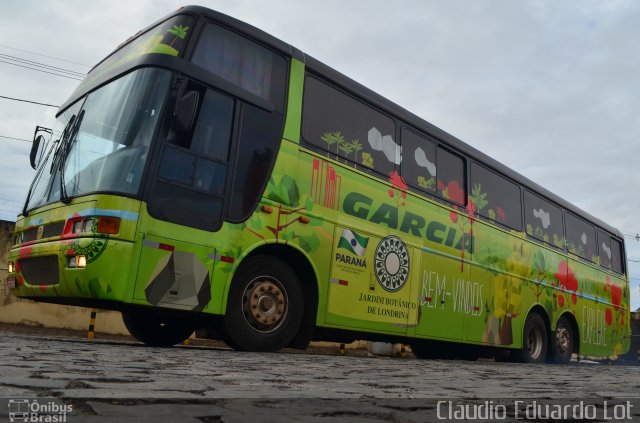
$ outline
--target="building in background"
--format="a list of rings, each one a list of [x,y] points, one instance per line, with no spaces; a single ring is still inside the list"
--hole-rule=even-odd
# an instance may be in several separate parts
[[[14,222],[0,220],[0,282],[2,282],[2,288],[4,291],[4,282],[6,278],[7,274],[7,265],[6,258],[10,245],[11,236],[13,232],[15,224]]]

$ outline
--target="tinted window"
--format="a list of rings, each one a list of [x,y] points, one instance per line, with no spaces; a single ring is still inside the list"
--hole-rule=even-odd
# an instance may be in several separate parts
[[[168,142],[176,147],[169,146],[165,148],[159,173],[160,178],[223,197],[226,183],[226,171],[233,121],[234,99],[212,90],[204,90],[196,84],[190,83],[187,89],[200,92],[201,98],[199,109],[195,124],[191,130],[178,133],[171,130],[168,136]],[[211,159],[223,162],[219,163]]]
[[[611,245],[611,239],[609,235],[598,229],[598,248],[601,267],[602,266],[606,268],[611,269],[612,254]]]
[[[213,24],[207,24],[198,42],[192,61],[196,64],[237,86],[272,103],[276,109],[282,111],[284,107],[286,80],[286,64],[285,59],[270,50],[235,33]]]
[[[565,218],[567,245],[568,250],[572,253],[589,260],[593,260],[597,251],[596,246],[596,237],[595,228],[591,225],[576,217],[568,213],[565,216]]]
[[[618,273],[622,273],[622,252],[621,243],[617,240],[613,238],[607,233],[601,230],[598,230],[598,247],[601,266],[615,271]]]
[[[158,171],[158,179],[154,184],[149,202],[149,209],[153,216],[184,225],[215,231],[221,225],[223,200],[228,179],[228,163],[234,117],[235,101],[231,98],[213,90],[208,90],[193,82],[188,82],[185,93],[197,92],[199,97],[197,116],[191,128],[178,132],[175,124],[169,131]]]
[[[525,191],[524,196],[526,233],[531,236],[545,242],[558,248],[564,249],[564,242],[562,213],[559,208],[545,200],[537,196]]]
[[[222,161],[227,161],[233,120],[233,109],[234,103],[233,99],[213,91],[209,90],[204,98],[201,111],[198,118],[192,139],[192,143],[190,147],[194,152]]]
[[[623,267],[623,259],[622,246],[621,242],[616,239],[611,238],[611,253],[612,251],[611,264],[612,270],[618,273],[622,274],[624,270]]]
[[[515,184],[495,173],[473,163],[471,167],[471,186],[472,192],[471,197],[479,214],[492,220],[517,230],[522,229],[520,188]]]
[[[245,104],[243,109],[239,139],[237,164],[235,168],[235,176],[228,214],[231,221],[239,221],[245,219],[255,208],[264,190],[268,180],[268,176],[273,165],[281,137],[281,129],[282,121],[280,117],[253,106]]]
[[[465,172],[465,165],[464,161],[461,157],[450,152],[438,146],[437,151],[437,191],[439,195],[455,203],[462,205],[466,205]]]
[[[395,140],[395,124],[393,120],[352,97],[308,75],[305,80],[305,86],[303,106],[302,133],[304,140],[328,152],[328,156],[341,157],[356,166],[371,169],[388,176],[402,160],[400,147]]]
[[[402,129],[402,142],[403,160],[401,165],[402,169],[402,175],[407,184],[420,190],[435,193],[437,184],[436,179],[437,174],[436,167],[436,145],[432,142],[410,131]]]
[[[192,190],[187,190],[173,184],[160,181],[156,181],[153,188],[151,200],[149,203],[149,210],[154,217],[192,227],[208,230],[215,230],[219,228],[222,211],[222,199],[213,197],[205,193]]]

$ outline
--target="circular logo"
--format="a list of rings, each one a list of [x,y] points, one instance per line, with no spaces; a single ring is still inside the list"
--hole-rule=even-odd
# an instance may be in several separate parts
[[[402,288],[408,279],[409,271],[409,254],[406,246],[402,240],[395,236],[388,236],[380,241],[375,251],[374,270],[377,279],[382,288],[390,292],[395,292]]]

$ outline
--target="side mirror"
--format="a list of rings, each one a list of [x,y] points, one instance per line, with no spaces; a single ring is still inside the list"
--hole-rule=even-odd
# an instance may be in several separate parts
[[[45,142],[45,139],[43,135],[38,135],[33,141],[31,150],[30,155],[30,164],[33,169],[37,169],[43,154]]]
[[[54,132],[50,129],[45,127],[40,126],[36,126],[30,154],[30,164],[33,169],[37,169],[38,166],[42,158],[44,152],[46,141],[45,137],[41,133],[46,133],[51,135]]]
[[[179,133],[186,132],[190,130],[195,119],[199,101],[199,92],[195,90],[188,90],[176,104],[174,127],[175,131]]]

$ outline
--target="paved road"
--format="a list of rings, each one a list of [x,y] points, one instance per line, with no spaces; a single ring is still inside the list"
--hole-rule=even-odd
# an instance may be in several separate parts
[[[640,422],[640,366],[574,364],[563,366],[523,365],[482,361],[475,362],[344,356],[292,353],[259,354],[200,347],[151,348],[135,343],[48,337],[0,332],[0,396],[7,405],[0,404],[0,422],[8,421],[9,412],[22,411],[36,400],[40,406],[55,402],[48,414],[60,414],[60,407],[71,406],[64,418],[69,422],[81,421],[224,422],[268,421],[361,422],[366,421],[399,422],[434,421],[455,411],[458,404],[484,405],[498,413],[503,403],[509,410],[506,422],[516,417],[514,403],[520,399],[522,408],[535,400],[557,402],[570,400],[577,405],[581,399],[598,407],[600,422],[606,400],[610,417],[614,411],[621,417],[625,407],[632,412],[624,417]],[[448,403],[438,404],[438,400],[453,400],[451,410]]]

